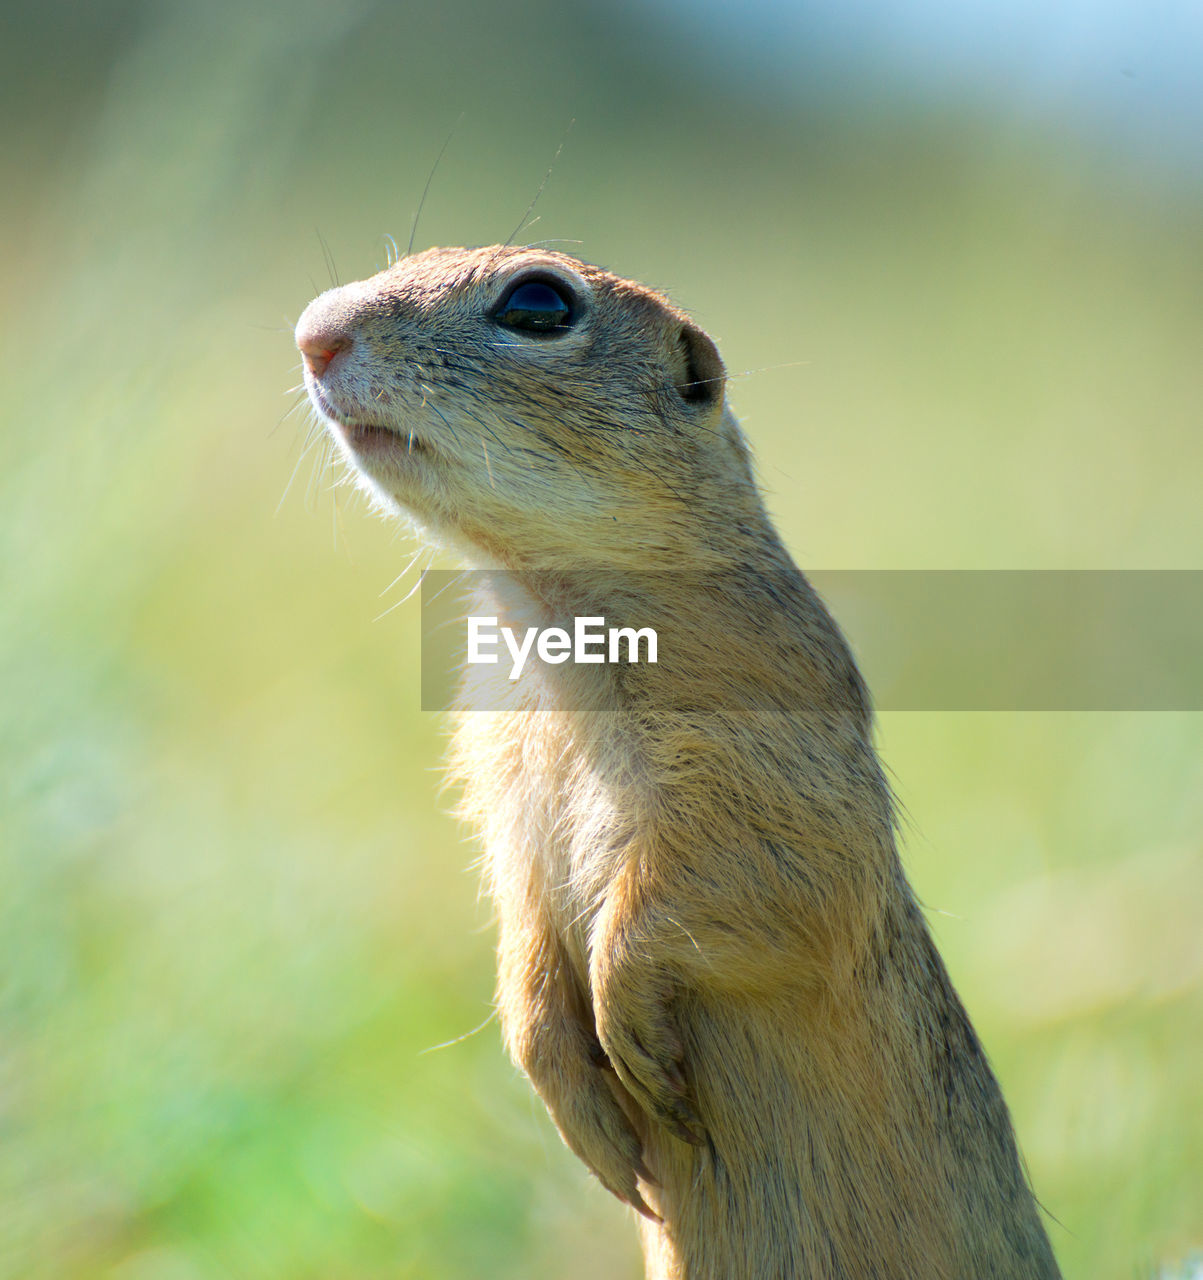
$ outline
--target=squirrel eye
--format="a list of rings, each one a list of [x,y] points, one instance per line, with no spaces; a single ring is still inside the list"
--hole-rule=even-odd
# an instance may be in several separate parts
[[[494,314],[495,321],[505,327],[536,333],[554,333],[569,328],[574,317],[571,300],[552,284],[541,280],[529,280],[519,284],[507,295]]]

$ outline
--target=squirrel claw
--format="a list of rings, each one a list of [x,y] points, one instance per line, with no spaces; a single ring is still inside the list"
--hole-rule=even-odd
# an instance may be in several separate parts
[[[651,1221],[659,1224],[664,1221],[645,1201],[637,1186],[633,1185],[626,1189],[621,1189],[606,1178],[595,1172],[595,1174],[604,1187],[619,1200],[633,1208],[641,1215]],[[646,1179],[655,1185],[654,1180]]]
[[[627,1200],[635,1210],[648,1220],[661,1225],[663,1220],[656,1212],[649,1207],[638,1190],[633,1190]]]
[[[697,1147],[705,1145],[707,1140],[705,1129],[691,1107],[682,1099],[672,1104],[666,1126],[677,1137],[690,1145]]]

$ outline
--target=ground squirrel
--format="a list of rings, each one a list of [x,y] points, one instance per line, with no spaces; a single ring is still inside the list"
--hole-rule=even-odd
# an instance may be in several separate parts
[[[789,557],[764,510],[743,436],[726,403],[724,369],[712,340],[658,293],[557,252],[499,246],[429,250],[315,299],[296,328],[309,394],[364,489],[474,567],[517,573],[486,607],[545,623],[588,614],[638,623],[641,607],[675,626],[656,667],[530,666],[507,692],[509,713],[462,712],[453,753],[467,812],[480,831],[500,926],[498,1007],[508,1049],[530,1078],[567,1143],[611,1192],[640,1212],[648,1275],[663,1280],[1053,1277],[1058,1274],[994,1075],[939,957],[897,857],[891,799],[873,748],[868,694],[839,630]]]

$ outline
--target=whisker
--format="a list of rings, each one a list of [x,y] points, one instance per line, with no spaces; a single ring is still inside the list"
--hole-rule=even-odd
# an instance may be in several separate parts
[[[509,247],[517,236],[525,227],[526,221],[542,194],[549,180],[555,165],[566,143],[568,137],[575,123],[575,118],[571,118],[544,177],[530,203],[527,207],[514,230],[500,248],[504,249]]]
[[[461,112],[443,144],[428,175],[411,227],[411,233],[406,253],[407,258],[412,254],[420,217],[435,174],[455,132],[464,117],[465,113]]]
[[[315,228],[332,282],[335,287],[339,287],[341,282],[338,277],[332,253],[329,246],[321,232],[320,229]]]
[[[419,589],[435,558],[435,554],[432,550],[429,560],[411,589],[399,600],[391,606],[383,611],[374,618],[372,622],[378,622],[406,603]]]
[[[284,422],[306,404],[308,400],[308,395],[300,395],[295,401],[278,419],[268,433],[269,440]]]
[[[807,366],[812,362],[808,360],[797,360],[741,371],[729,371],[724,375],[716,378],[696,380],[693,385],[704,385],[705,383],[729,379],[749,377],[755,374],[783,369]]]
[[[446,580],[443,585],[430,599],[427,603],[434,603],[447,591],[453,587],[459,587],[473,572],[469,570],[446,574]]]
[[[310,425],[305,438],[304,448],[306,452],[321,439],[327,430],[327,424],[315,411],[312,416]]]
[[[275,509],[274,515],[278,516],[291,489],[301,465],[315,442],[315,439],[308,439],[303,446],[290,475],[280,499]],[[312,426],[309,433],[312,437]]]
[[[382,598],[395,588],[401,581],[412,569],[414,565],[423,553],[424,548],[418,548],[413,554],[408,562],[399,574],[379,593],[378,598]]]
[[[354,563],[349,540],[346,535],[339,490],[344,482],[345,476],[340,474],[332,450],[330,465],[330,471],[334,478],[330,488],[333,497],[332,508],[332,524],[333,546],[337,550],[340,538],[352,563]]]
[[[321,453],[311,474],[306,494],[306,510],[311,514],[316,510],[318,496],[320,492],[321,478],[324,473],[333,449],[333,444],[328,435],[324,439],[324,446]]]
[[[478,1034],[488,1026],[499,1014],[495,1007],[484,1020],[475,1028],[449,1041],[434,1045],[420,1051],[418,1056],[421,1056],[457,1045]]]

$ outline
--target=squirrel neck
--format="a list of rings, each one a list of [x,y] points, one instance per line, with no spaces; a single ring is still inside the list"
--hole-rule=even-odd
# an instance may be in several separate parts
[[[818,716],[829,728],[839,725],[868,740],[871,717],[869,697],[848,645],[817,594],[766,522],[759,529],[733,529],[725,556],[700,569],[684,557],[680,567],[640,569],[605,566],[559,569],[484,571],[477,576],[474,611],[492,614],[518,634],[557,628],[574,637],[579,619],[596,634],[620,631],[617,663],[604,642],[594,644],[605,660],[551,666],[533,661],[521,675],[541,705],[645,715],[712,712],[786,715],[804,720]],[[642,638],[633,663],[627,632]],[[648,630],[655,634],[655,663],[649,662]]]

